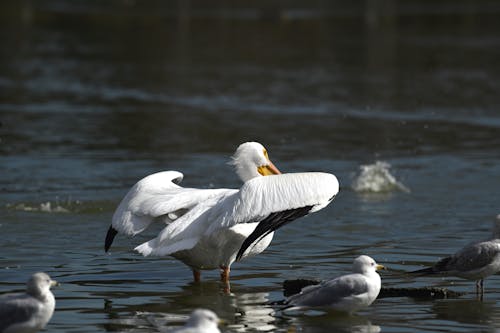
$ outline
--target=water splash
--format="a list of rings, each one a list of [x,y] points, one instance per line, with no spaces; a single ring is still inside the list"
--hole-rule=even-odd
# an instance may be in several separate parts
[[[73,213],[80,214],[89,214],[100,213],[104,211],[113,211],[116,207],[116,201],[86,201],[74,200],[70,198],[62,200],[56,199],[57,200],[42,202],[30,202],[8,203],[4,206],[7,210],[38,213],[59,214]]]
[[[58,214],[61,213],[97,213],[106,210],[114,209],[116,202],[106,201],[87,201],[73,200],[70,198],[61,200],[57,197],[55,200],[43,202],[30,202],[8,203],[5,206],[6,209],[16,211],[40,213]]]
[[[406,192],[410,192],[409,188],[404,185],[400,182],[396,180],[394,176],[388,170],[392,167],[389,163],[382,161],[377,161],[373,164],[359,166],[361,171],[353,181],[352,187],[356,192],[373,193],[382,193],[391,192],[396,190]]]
[[[36,204],[21,203],[15,204],[8,204],[5,206],[9,209],[28,212],[32,212],[55,213],[69,213],[71,209],[64,207],[58,203],[53,203],[47,200],[47,202]]]

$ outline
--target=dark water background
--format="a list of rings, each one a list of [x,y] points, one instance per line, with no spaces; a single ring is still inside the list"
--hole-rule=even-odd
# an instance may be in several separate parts
[[[492,332],[500,329],[500,277],[487,278],[484,302],[476,301],[473,282],[456,279],[407,278],[402,272],[417,269],[451,253],[472,240],[486,237],[499,208],[500,168],[500,3],[493,1],[258,1],[254,2],[204,1],[24,1],[0,2],[0,284],[0,292],[22,290],[31,272],[44,270],[63,284],[54,290],[58,305],[47,332],[158,332],[157,326],[180,325],[195,306],[213,309],[228,322],[224,332],[290,331],[305,332]],[[173,169],[185,173],[184,186],[201,187],[237,187],[241,184],[227,162],[239,142],[257,139],[267,147],[274,162],[283,172],[326,171],[338,175],[342,190],[330,207],[281,229],[265,253],[233,265],[231,295],[224,294],[215,271],[204,273],[202,284],[191,284],[191,270],[171,258],[144,258],[130,250],[153,233],[130,240],[120,236],[109,255],[103,253],[103,240],[113,212],[120,199],[137,180],[155,171]],[[353,258],[365,253],[392,269],[382,273],[383,285],[397,287],[441,286],[469,293],[455,300],[417,300],[403,297],[378,299],[371,307],[350,317],[321,312],[283,314],[266,303],[282,299],[282,281],[295,278],[329,278],[349,272]],[[391,172],[410,192],[357,193],[352,186],[361,166],[383,160],[392,165]]]

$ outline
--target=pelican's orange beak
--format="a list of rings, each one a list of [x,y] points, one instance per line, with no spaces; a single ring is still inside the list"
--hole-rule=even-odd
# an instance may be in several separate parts
[[[273,163],[269,160],[269,164],[258,167],[258,171],[262,176],[275,175],[281,174],[281,173]]]

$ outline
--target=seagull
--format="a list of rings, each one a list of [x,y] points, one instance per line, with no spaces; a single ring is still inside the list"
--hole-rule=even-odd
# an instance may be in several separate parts
[[[376,270],[385,269],[385,267],[376,263],[371,257],[365,255],[361,255],[354,260],[352,268],[353,273],[345,275],[329,280],[321,282],[320,284],[307,286],[302,289],[300,293],[291,296],[286,300],[286,304],[296,307],[329,307],[338,311],[351,313],[365,307],[368,307],[377,297],[381,288],[381,279]]]
[[[271,161],[265,148],[258,142],[247,142],[240,145],[232,157],[232,164],[243,183],[240,189],[202,189],[182,187],[178,185],[183,178],[183,174],[177,171],[165,171],[156,173],[143,178],[132,187],[120,203],[114,214],[105,239],[105,251],[108,251],[117,233],[133,236],[143,231],[154,222],[162,222],[166,224],[156,237],[136,247],[135,250],[145,256],[165,256],[170,255],[192,268],[194,281],[200,281],[201,270],[221,269],[221,281],[228,283],[231,264],[246,257],[260,253],[270,245],[274,231],[296,219],[317,211],[327,206],[334,198],[339,190],[339,183],[333,174],[318,172],[296,173],[282,174]]]
[[[500,271],[500,214],[496,216],[491,236],[484,240],[468,244],[453,255],[443,258],[432,266],[424,269],[410,272],[410,274],[448,276],[453,276],[476,281],[476,293],[482,297],[484,293],[484,279],[487,277]]]
[[[50,278],[46,273],[40,272],[32,275],[27,284],[27,288],[26,293],[9,293],[0,296],[0,332],[5,333],[27,333],[36,332],[44,328],[51,318],[55,308],[55,297],[49,289],[59,283]]]
[[[167,332],[174,333],[220,333],[218,325],[221,321],[215,313],[209,310],[205,309],[195,309],[191,314],[185,325],[183,327]]]

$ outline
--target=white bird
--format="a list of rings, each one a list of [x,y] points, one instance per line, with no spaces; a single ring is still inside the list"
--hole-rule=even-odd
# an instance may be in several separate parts
[[[183,327],[173,330],[167,332],[173,333],[220,333],[218,325],[221,321],[215,313],[209,310],[205,309],[195,309],[191,314],[185,325]]]
[[[281,174],[269,159],[266,149],[260,143],[248,142],[240,145],[233,156],[232,161],[238,175],[244,183],[240,189],[206,189],[186,188],[176,185],[184,176],[178,171],[166,171],[153,174],[144,178],[134,185],[124,198],[113,215],[112,223],[106,237],[105,248],[107,252],[116,234],[135,235],[143,231],[153,222],[162,221],[168,225],[155,238],[136,247],[135,250],[146,256],[152,255],[161,256],[171,255],[192,268],[195,281],[200,281],[200,270],[221,268],[221,279],[228,283],[230,267],[233,262],[242,258],[260,253],[266,249],[271,241],[275,230],[298,218],[319,210],[328,205],[338,192],[339,185],[335,175],[317,172]]]
[[[484,294],[484,279],[487,277],[500,271],[500,215],[497,215],[493,227],[491,237],[481,241],[470,243],[452,255],[441,259],[431,267],[411,272],[409,274],[448,276],[453,276],[476,281],[476,293],[481,296]]]
[[[381,279],[376,270],[384,269],[385,267],[376,263],[371,257],[365,255],[361,255],[354,260],[352,268],[353,273],[322,282],[316,285],[307,286],[302,289],[300,293],[290,296],[286,301],[286,303],[295,307],[329,307],[339,311],[350,313],[370,305],[377,297],[381,288]]]
[[[40,272],[32,275],[27,284],[27,288],[26,293],[13,293],[5,294],[0,296],[0,332],[5,333],[27,333],[36,332],[44,328],[51,318],[55,308],[55,300],[54,296],[50,290],[51,287],[57,285],[57,281],[52,280],[46,273]]]

